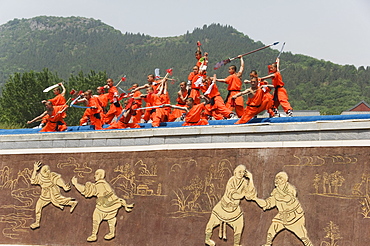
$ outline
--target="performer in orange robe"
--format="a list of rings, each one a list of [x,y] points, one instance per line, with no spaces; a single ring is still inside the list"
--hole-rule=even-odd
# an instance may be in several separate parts
[[[183,107],[187,104],[186,103],[185,101],[188,96],[188,92],[186,89],[186,82],[181,82],[180,85],[180,89],[177,94],[177,100],[176,98],[177,104],[175,105],[179,107]],[[172,122],[179,118],[183,115],[183,111],[179,109],[176,108],[175,107],[169,117],[169,122]]]
[[[136,110],[137,108],[141,108],[142,106],[142,101],[141,97],[139,97],[143,94],[138,90],[133,93],[132,97],[136,98],[140,98],[141,99],[134,99],[134,103],[133,103],[131,108],[132,110],[132,122],[135,123],[140,123],[142,118],[143,112],[142,110]],[[136,83],[132,85],[131,89],[136,89],[138,86],[138,84]]]
[[[30,121],[27,121],[27,124],[30,124],[38,120],[45,119],[45,125],[40,132],[50,132],[63,131],[67,130],[67,126],[64,120],[66,116],[65,110],[69,107],[66,104],[61,106],[53,106],[53,105],[50,101],[46,101],[45,104],[46,111],[44,112],[39,116]]]
[[[268,112],[270,117],[274,117],[275,113],[273,109],[273,103],[274,105],[273,96],[270,92],[271,90],[271,86],[273,89],[273,85],[269,85],[266,81],[260,79],[262,78],[258,78],[258,75],[256,70],[252,70],[250,73],[250,78],[257,78],[258,82],[258,87],[262,87],[261,88],[264,93],[259,113],[265,110]],[[250,83],[250,81],[248,80],[243,81],[246,83]]]
[[[50,101],[53,105],[54,106],[61,106],[66,104],[65,94],[66,90],[62,82],[58,84],[62,87],[63,91],[61,92],[59,87],[53,89],[53,93],[55,94],[55,97],[51,99],[47,100]],[[42,103],[46,103],[46,100],[43,100]]]
[[[242,124],[246,123],[250,120],[261,111],[260,109],[264,93],[263,93],[262,89],[258,87],[258,83],[257,78],[252,78],[250,82],[252,87],[248,89],[233,96],[233,98],[236,98],[243,95],[248,95],[247,107],[246,107],[242,116],[241,117],[235,124]]]
[[[134,122],[130,123],[131,118],[135,112],[137,110],[134,110],[135,100],[137,100],[138,99],[130,98],[129,100],[125,101],[125,108],[122,112],[118,121],[112,122],[109,127],[104,129],[104,130],[113,129],[135,128],[141,128],[139,127],[141,126]]]
[[[113,84],[113,80],[108,78],[106,87],[104,88],[108,88],[108,98],[110,101],[110,108],[108,112],[106,114],[104,119],[104,123],[108,124],[112,121],[114,117],[118,117],[121,113],[122,112],[122,108],[120,103],[118,100],[119,95],[118,90]]]
[[[201,74],[206,75],[206,71],[208,64],[208,54],[206,51],[202,57],[201,45],[200,41],[197,41],[197,51],[195,53],[195,57],[197,61],[196,66],[198,66],[200,75]]]
[[[208,121],[206,119],[202,118],[202,114],[205,110],[205,102],[195,105],[194,103],[194,99],[190,97],[189,96],[186,100],[186,106],[188,107],[180,107],[175,105],[171,105],[172,108],[178,109],[186,111],[185,121],[183,124],[183,126],[207,125],[208,125]],[[205,96],[200,96],[203,98],[207,100],[208,100]]]
[[[147,81],[148,83],[141,86],[137,87],[132,90],[132,93],[134,93],[137,91],[148,88],[148,87],[152,87],[152,88],[155,94],[156,92],[157,94],[158,88],[160,85],[161,81],[156,82],[155,79],[155,75],[151,74],[150,73],[147,77]],[[142,118],[146,122],[150,120],[152,111],[151,109],[146,109],[144,114]],[[147,101],[145,106],[148,107],[153,106],[148,102]]]
[[[163,104],[161,100],[159,95],[154,93],[154,91],[152,87],[149,87],[145,90],[147,90],[147,94],[145,94],[141,95],[141,96],[147,104],[148,106],[148,102],[151,106],[162,106]],[[159,107],[157,108],[150,109],[152,113],[151,112],[152,123],[152,127],[157,127],[159,126],[161,122],[164,122],[166,114],[165,110],[163,108]],[[133,98],[136,99],[138,98]]]
[[[162,105],[170,105],[170,98],[168,92],[168,86],[167,79],[163,79],[160,86],[158,88],[158,92],[155,94],[159,95],[159,97],[162,103]],[[168,122],[168,119],[171,112],[171,107],[164,107],[163,110],[164,115],[161,120],[161,122]]]
[[[200,87],[204,95],[208,98],[210,103],[205,105],[206,109],[205,114],[213,117],[217,120],[221,120],[225,118],[229,118],[234,116],[234,114],[230,109],[226,107],[215,82],[215,77],[211,78],[207,76],[204,82],[204,86]]]
[[[85,111],[83,116],[80,121],[80,125],[82,125],[86,122],[86,118],[90,121],[90,125],[94,125],[95,126],[95,130],[101,130],[102,128],[102,119],[101,114],[103,111],[101,107],[99,102],[98,97],[93,97],[92,92],[91,90],[87,90],[84,94],[84,99],[85,105],[90,108],[87,108]]]
[[[107,93],[105,93],[105,89],[102,85],[102,87],[97,87],[97,91],[98,95],[93,96],[96,97],[97,97],[100,105],[101,106],[103,111],[102,110],[101,115],[103,123],[104,123],[105,115],[107,112],[108,111],[107,108],[109,100],[108,97],[109,94]]]
[[[199,104],[200,102],[200,88],[202,83],[202,79],[206,76],[200,73],[199,72],[199,68],[198,66],[194,66],[193,69],[193,74],[191,84],[191,90],[189,96],[189,97],[193,98],[194,102],[194,104]]]
[[[54,105],[52,106],[62,106],[66,104],[65,94],[66,90],[62,82],[57,84],[63,88],[62,92],[61,92],[59,87],[53,89],[53,92],[55,96],[54,98],[48,100],[49,101]],[[46,124],[46,118],[48,116],[45,116],[45,118],[42,119],[41,124],[44,125]],[[42,103],[46,103],[47,101],[47,100],[43,100]]]
[[[263,80],[269,79],[271,78],[272,79],[272,83],[275,89],[274,94],[274,106],[277,112],[277,109],[280,104],[287,115],[288,116],[292,116],[293,112],[293,110],[289,102],[288,101],[288,95],[286,90],[284,87],[284,83],[282,79],[282,77],[280,73],[279,66],[280,61],[278,57],[275,63],[271,64],[269,67],[269,71],[271,74],[261,78]]]
[[[239,93],[240,93],[241,88],[242,86],[242,82],[241,78],[244,70],[244,61],[241,55],[237,57],[239,58],[241,63],[240,68],[238,72],[236,71],[237,69],[235,65],[231,65],[229,68],[229,74],[230,74],[227,78],[223,79],[216,79],[216,81],[221,82],[228,84],[228,94],[225,100],[225,105],[231,110],[235,110],[235,111],[239,118],[243,113],[244,106],[243,103],[243,99],[244,98],[240,97],[235,100],[235,107],[233,104],[231,100],[233,96]]]
[[[194,100],[190,97],[186,99],[186,103],[188,108],[188,112],[186,114],[185,119],[185,123],[182,125],[185,126],[206,125],[208,125],[208,121],[207,120],[202,118],[202,113],[205,109],[205,103],[201,103],[196,105],[194,105]]]

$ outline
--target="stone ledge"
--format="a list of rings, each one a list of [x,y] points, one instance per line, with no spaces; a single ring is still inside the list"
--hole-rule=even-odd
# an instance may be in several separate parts
[[[294,141],[314,141],[337,140],[355,140],[359,139],[363,140],[370,139],[370,127],[369,120],[346,120],[342,121],[323,121],[291,123],[265,123],[234,125],[220,125],[167,128],[132,129],[122,130],[81,132],[46,133],[38,134],[6,135],[0,135],[0,149],[15,149],[44,148],[48,146],[52,148],[65,147],[88,147],[111,146],[134,146],[145,145],[168,144],[190,143],[194,144],[203,143],[255,142]]]

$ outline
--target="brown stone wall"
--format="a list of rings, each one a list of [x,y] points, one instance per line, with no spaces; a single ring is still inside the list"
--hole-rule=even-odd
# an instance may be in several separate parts
[[[369,147],[337,147],[303,148],[294,148],[179,150],[97,153],[0,155],[0,183],[1,187],[0,216],[0,244],[83,245],[122,245],[133,246],[156,245],[204,245],[204,232],[213,207],[220,201],[228,181],[237,165],[244,164],[252,174],[259,198],[268,198],[274,188],[274,179],[277,172],[284,171],[289,175],[289,182],[296,187],[298,198],[305,213],[306,228],[313,245],[331,245],[335,242],[339,245],[349,245],[364,246],[370,243],[370,176]],[[50,170],[60,175],[69,184],[73,176],[77,177],[79,183],[94,182],[94,173],[98,168],[106,170],[106,179],[119,197],[136,204],[133,211],[128,214],[123,207],[118,210],[115,237],[108,241],[103,238],[108,231],[108,225],[105,220],[100,225],[97,241],[89,244],[86,240],[92,229],[92,217],[97,201],[96,197],[86,198],[71,185],[71,190],[67,192],[60,188],[62,196],[75,198],[79,203],[71,214],[69,205],[62,210],[50,204],[43,208],[40,227],[33,230],[29,228],[35,219],[35,207],[41,191],[41,187],[30,183],[34,162],[38,161],[50,166]],[[272,219],[278,212],[276,208],[264,211],[255,202],[244,199],[239,203],[244,213],[244,228],[241,238],[241,245],[260,245],[265,243],[266,235]],[[285,229],[274,238],[274,245],[304,245],[293,233]],[[233,230],[228,225],[226,241],[218,238],[219,227],[214,228],[212,238],[218,246],[233,245]]]

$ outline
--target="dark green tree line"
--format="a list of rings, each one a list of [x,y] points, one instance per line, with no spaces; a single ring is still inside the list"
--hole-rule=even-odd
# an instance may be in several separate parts
[[[26,122],[41,114],[45,109],[41,101],[49,99],[55,96],[52,91],[45,93],[42,91],[51,85],[62,82],[58,75],[51,72],[47,69],[45,69],[41,72],[36,72],[32,71],[23,73],[17,73],[10,77],[4,86],[2,95],[0,98],[0,122],[11,125],[12,124],[17,124],[26,127],[33,127],[37,125],[37,123],[27,126]],[[66,99],[72,96],[69,93],[72,89],[86,91],[84,90],[92,89],[95,93],[95,89],[99,86],[103,86],[107,78],[106,72],[100,72],[90,71],[89,75],[81,72],[76,76],[70,76],[69,80],[64,83],[66,90]],[[67,111],[67,116],[66,121],[68,125],[78,125],[84,109],[71,107]]]

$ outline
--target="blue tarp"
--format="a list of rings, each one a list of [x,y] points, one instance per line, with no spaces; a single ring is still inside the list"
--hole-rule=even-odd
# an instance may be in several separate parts
[[[357,119],[370,119],[370,114],[358,114],[354,115],[333,115],[311,116],[289,117],[265,118],[255,118],[246,124],[255,123],[287,123],[302,122],[325,121],[352,120]],[[25,134],[35,134],[40,132],[41,128],[25,128],[23,129],[0,129],[0,135]],[[70,126],[66,131],[79,132],[94,131],[94,126]],[[231,120],[213,120],[209,121],[209,125],[232,125],[238,120],[233,119]],[[160,128],[169,127],[181,127],[184,122],[165,122],[160,124]],[[149,123],[140,123],[140,128],[152,128],[152,125]],[[109,125],[104,125],[103,128],[108,126]],[[126,128],[121,130],[127,130]]]

